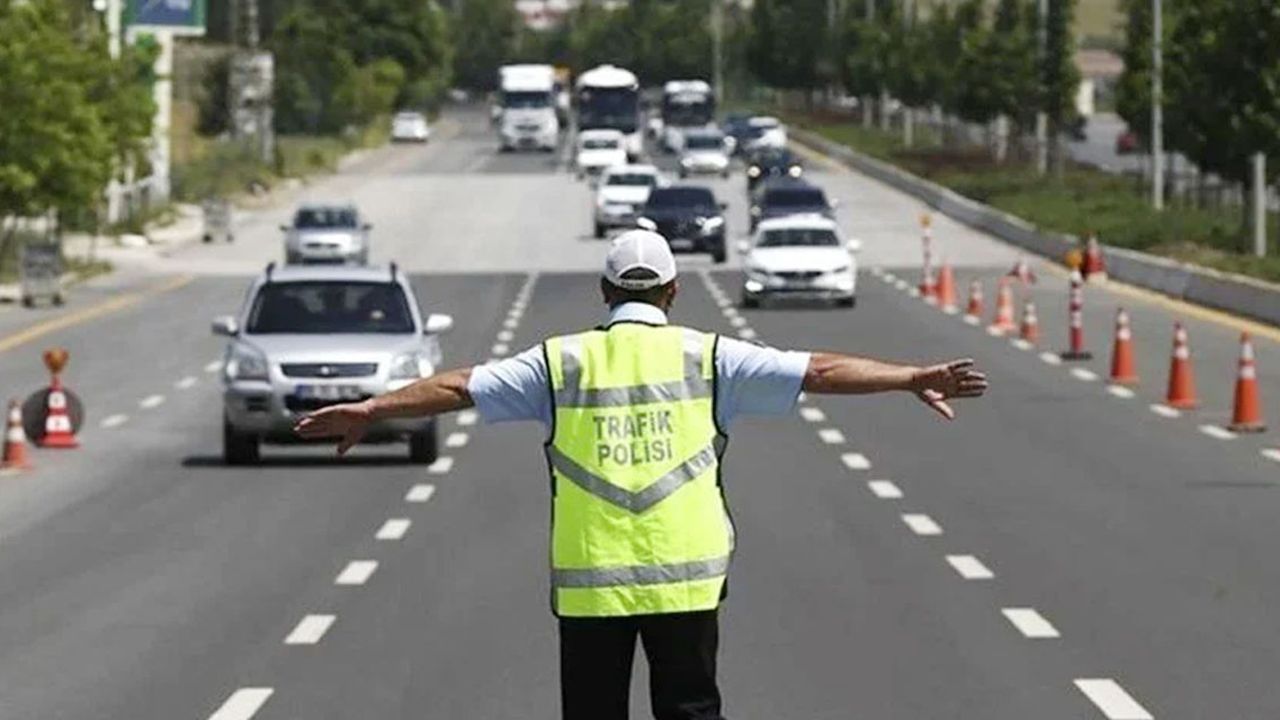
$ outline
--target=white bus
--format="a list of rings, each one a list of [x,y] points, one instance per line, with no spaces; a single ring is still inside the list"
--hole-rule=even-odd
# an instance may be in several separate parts
[[[711,85],[704,80],[673,80],[664,84],[661,107],[662,127],[662,142],[665,148],[672,152],[680,152],[683,148],[683,135],[686,130],[707,128],[713,125],[716,110],[714,93]]]
[[[621,131],[625,137],[625,147],[629,158],[634,161],[642,155],[643,143],[640,122],[639,84],[636,76],[630,71],[610,65],[602,65],[586,71],[578,76],[575,87],[577,130],[609,129]]]
[[[521,64],[500,67],[498,102],[500,113],[497,125],[502,150],[527,149],[554,151],[558,145],[559,123],[556,112],[556,70],[549,65]]]

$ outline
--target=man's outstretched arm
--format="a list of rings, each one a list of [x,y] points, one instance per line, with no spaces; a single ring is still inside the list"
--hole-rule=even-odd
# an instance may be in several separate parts
[[[894,391],[907,391],[915,394],[924,402],[948,419],[954,418],[955,413],[946,401],[951,398],[979,397],[988,389],[986,376],[976,369],[973,360],[965,359],[924,367],[901,365],[841,354],[816,352],[812,353],[802,386],[805,391],[817,394],[864,394]]]
[[[435,375],[418,381],[399,390],[358,403],[334,405],[304,416],[295,426],[295,432],[307,439],[339,438],[338,453],[342,454],[359,442],[372,422],[381,419],[430,416],[470,408],[473,403],[467,388],[472,368],[460,368]]]

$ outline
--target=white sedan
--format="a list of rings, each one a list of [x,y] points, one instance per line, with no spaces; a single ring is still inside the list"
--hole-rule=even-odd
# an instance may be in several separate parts
[[[578,135],[574,163],[578,177],[591,176],[598,176],[610,167],[627,164],[627,152],[624,134],[617,130],[599,129],[601,130],[583,130]]]
[[[427,142],[430,136],[430,129],[427,119],[422,113],[414,111],[405,111],[395,114],[392,123],[391,138],[393,142]]]
[[[597,189],[594,206],[594,237],[603,238],[610,228],[631,227],[635,225],[636,211],[646,203],[652,189],[665,184],[656,166],[635,164],[614,166],[605,170]]]
[[[764,299],[785,298],[831,302],[842,307],[853,307],[856,302],[857,264],[855,254],[862,246],[858,240],[844,240],[835,222],[821,214],[789,216],[760,222],[751,240],[740,243],[739,252],[744,256],[745,276],[741,303],[746,307],[757,307]]]

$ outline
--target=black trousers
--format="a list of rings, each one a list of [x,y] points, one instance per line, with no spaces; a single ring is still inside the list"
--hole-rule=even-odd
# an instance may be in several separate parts
[[[629,720],[629,695],[636,638],[640,639],[649,664],[651,703],[656,720],[723,720],[720,695],[716,683],[716,658],[718,646],[717,611],[610,618],[559,618],[563,720]]]

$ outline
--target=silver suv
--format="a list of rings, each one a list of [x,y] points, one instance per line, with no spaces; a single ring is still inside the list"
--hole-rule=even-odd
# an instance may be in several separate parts
[[[439,337],[453,327],[452,317],[434,313],[423,318],[410,284],[392,263],[391,268],[294,266],[276,269],[273,262],[253,284],[239,316],[224,316],[213,321],[213,333],[229,338],[223,367],[224,401],[223,452],[229,465],[258,462],[260,443],[292,444],[301,441],[291,430],[298,416],[331,404],[361,400],[402,387],[434,373],[443,359]],[[437,458],[437,434],[434,419],[398,419],[379,422],[364,439],[368,444],[408,441],[410,461],[430,464]]]
[[[280,229],[285,233],[285,255],[287,264],[314,263],[367,264],[369,251],[369,233],[373,226],[362,220],[358,211],[353,205],[327,205],[314,204],[299,206],[290,225],[282,225]]]

